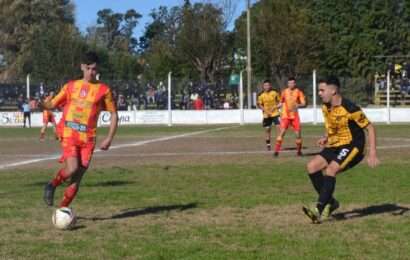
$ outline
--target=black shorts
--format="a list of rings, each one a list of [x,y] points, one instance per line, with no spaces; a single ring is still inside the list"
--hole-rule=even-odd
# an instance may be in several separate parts
[[[264,118],[262,124],[264,128],[269,128],[273,125],[272,124],[278,125],[280,124],[279,117],[280,116],[274,116],[276,117],[272,117]]]
[[[337,147],[328,147],[323,149],[319,154],[322,157],[329,163],[332,161],[338,162],[343,172],[344,171],[351,168],[361,162],[364,157],[364,145],[347,144],[349,145],[344,145]]]

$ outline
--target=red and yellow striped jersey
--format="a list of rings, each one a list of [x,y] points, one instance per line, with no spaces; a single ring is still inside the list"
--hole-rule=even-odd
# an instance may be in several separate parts
[[[305,101],[306,102],[304,93],[299,89],[298,88],[294,88],[293,90],[289,88],[287,88],[282,91],[281,96],[281,103],[283,104],[281,114],[281,118],[290,119],[292,119],[298,116],[297,107],[298,104],[305,104]]]
[[[51,104],[54,107],[63,106],[62,126],[61,133],[63,139],[73,139],[76,141],[85,142],[94,141],[96,134],[97,123],[99,114],[103,109],[110,112],[116,112],[116,108],[110,88],[106,85],[98,82],[96,83],[85,82],[82,80],[68,82],[57,95],[52,99]]]
[[[44,109],[43,112],[43,122],[46,118],[47,119],[51,116],[53,116],[53,112],[50,110]],[[52,100],[52,96],[50,95],[46,97],[45,96],[44,103],[50,102]]]

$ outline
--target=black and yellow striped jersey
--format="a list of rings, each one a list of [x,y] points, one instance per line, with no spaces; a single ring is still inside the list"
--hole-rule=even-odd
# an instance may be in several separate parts
[[[365,141],[365,134],[363,129],[367,127],[370,123],[363,111],[355,104],[349,100],[343,98],[341,105],[331,108],[330,105],[323,105],[322,108],[328,139],[327,146],[330,147],[336,147],[352,143],[359,145],[364,145]]]
[[[258,105],[263,107],[265,111],[271,111],[271,113],[263,113],[264,118],[279,116],[279,111],[277,107],[280,101],[280,97],[278,93],[274,90],[271,90],[267,92],[263,91],[258,97]]]

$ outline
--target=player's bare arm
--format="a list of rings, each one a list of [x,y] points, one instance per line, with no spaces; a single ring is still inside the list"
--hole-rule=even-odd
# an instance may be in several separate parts
[[[368,139],[369,149],[367,157],[368,157],[367,160],[369,167],[375,168],[380,162],[378,158],[377,158],[376,139],[376,134],[374,126],[371,124],[369,124],[366,128],[366,129],[368,133]]]
[[[327,144],[328,139],[327,135],[325,135],[321,137],[317,142],[318,146],[322,148]]]
[[[100,145],[100,149],[103,150],[108,150],[110,146],[116,132],[118,125],[118,116],[117,112],[111,112],[111,116],[109,132],[107,136],[102,142]]]
[[[38,106],[41,110],[51,110],[55,108],[52,103],[51,101],[39,101]]]

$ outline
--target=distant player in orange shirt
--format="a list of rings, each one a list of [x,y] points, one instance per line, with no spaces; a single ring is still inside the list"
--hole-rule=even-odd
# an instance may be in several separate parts
[[[63,199],[60,204],[60,207],[67,207],[73,200],[79,188],[80,182],[90,163],[96,142],[96,131],[99,114],[102,110],[110,111],[111,119],[108,135],[100,144],[100,150],[108,150],[115,134],[117,128],[118,118],[117,112],[110,88],[106,85],[96,80],[98,65],[98,56],[93,52],[88,52],[84,57],[81,64],[81,68],[83,75],[83,79],[68,82],[52,100],[41,104],[44,109],[50,110],[62,106],[63,112],[62,118],[58,125],[58,131],[61,135],[61,139],[62,155],[59,162],[64,162],[64,166],[50,182],[45,186],[44,193],[44,201],[48,206],[52,206],[54,201],[54,192],[57,186],[70,178],[70,184],[65,190]]]
[[[283,138],[289,126],[293,126],[292,127],[296,135],[296,141],[297,155],[300,156],[302,155],[302,147],[301,128],[300,119],[298,111],[298,108],[306,106],[306,101],[305,96],[301,90],[296,86],[296,81],[294,77],[290,77],[288,80],[287,88],[284,89],[281,94],[281,108],[282,106],[281,115],[280,132],[277,138],[275,147],[274,156],[278,156],[281,149]]]
[[[48,124],[48,123],[52,123],[52,124],[54,128],[53,129],[56,139],[58,139],[58,136],[56,130],[56,123],[54,115],[52,111],[44,109],[43,112],[43,126],[40,131],[40,141],[44,141],[45,139],[45,134]],[[45,97],[44,102],[45,103],[50,102],[54,96],[54,92],[52,91]]]

